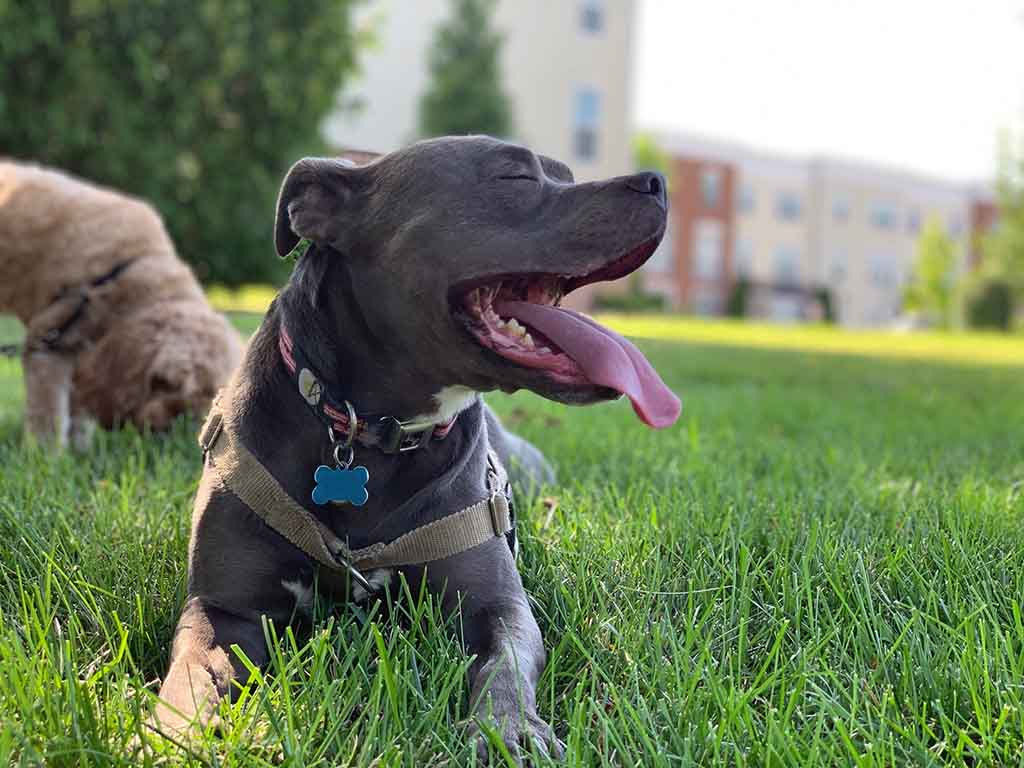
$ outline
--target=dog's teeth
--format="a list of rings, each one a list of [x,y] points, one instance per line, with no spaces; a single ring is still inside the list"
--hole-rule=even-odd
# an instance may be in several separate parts
[[[508,331],[515,335],[521,336],[525,333],[525,329],[521,326],[515,318],[511,318],[505,325]]]
[[[523,335],[522,341],[525,346],[531,348],[535,347],[534,341],[528,332]]]
[[[537,349],[537,352],[541,354],[552,354],[552,350],[549,348],[542,346]]]

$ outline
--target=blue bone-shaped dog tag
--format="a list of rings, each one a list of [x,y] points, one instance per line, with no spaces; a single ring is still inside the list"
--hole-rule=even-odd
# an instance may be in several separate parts
[[[361,465],[351,469],[332,469],[325,465],[321,465],[315,470],[314,479],[317,484],[313,490],[312,497],[313,502],[320,505],[333,501],[350,503],[356,506],[362,506],[368,499],[368,492],[365,487],[369,477],[368,470]]]

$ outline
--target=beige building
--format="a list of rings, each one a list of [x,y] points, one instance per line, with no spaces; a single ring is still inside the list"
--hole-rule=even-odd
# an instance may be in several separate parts
[[[857,326],[876,326],[888,324],[901,312],[903,292],[912,273],[921,229],[929,221],[938,222],[957,245],[958,270],[966,270],[970,241],[969,223],[971,197],[966,187],[943,180],[838,160],[820,159],[812,162],[811,173],[810,247],[817,262],[816,281],[831,289],[840,323]]]
[[[662,254],[647,267],[649,288],[664,293],[675,305],[704,314],[721,314],[738,279],[743,278],[752,286],[748,312],[777,320],[817,319],[822,291],[828,291],[838,322],[848,326],[879,326],[891,323],[900,313],[904,288],[911,273],[921,227],[930,219],[938,220],[957,245],[961,269],[966,268],[970,238],[969,223],[972,199],[967,187],[910,173],[829,158],[804,158],[754,150],[740,145],[689,136],[663,136],[662,145],[674,161],[672,209],[672,259]]]
[[[634,0],[498,0],[494,24],[505,36],[501,65],[505,89],[512,105],[514,128],[511,138],[568,163],[581,181],[631,172],[631,94]],[[342,109],[325,121],[324,132],[334,146],[386,152],[417,139],[419,101],[429,82],[427,58],[436,26],[448,16],[453,4],[450,0],[371,0],[361,6],[358,23],[371,29],[377,42],[361,56],[362,77],[348,90],[346,98],[355,109]]]

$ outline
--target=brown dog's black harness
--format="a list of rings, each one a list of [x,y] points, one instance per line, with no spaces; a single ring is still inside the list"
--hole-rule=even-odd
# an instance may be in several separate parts
[[[23,348],[29,352],[43,351],[56,354],[74,354],[81,346],[84,340],[78,339],[67,344],[66,339],[69,334],[84,318],[93,299],[93,294],[99,289],[118,279],[137,259],[130,259],[119,263],[107,272],[85,284],[73,289],[66,286],[59,291],[45,311],[49,313],[60,313],[64,315],[57,324],[36,338],[28,340]],[[16,357],[21,354],[23,347],[17,344],[0,345],[0,354],[10,357]],[[69,305],[69,309],[62,309],[61,304]]]

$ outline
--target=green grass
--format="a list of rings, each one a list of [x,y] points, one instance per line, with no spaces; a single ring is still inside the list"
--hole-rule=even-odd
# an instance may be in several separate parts
[[[850,357],[834,353],[645,341],[642,346],[685,403],[682,421],[667,432],[646,431],[625,404],[569,410],[531,396],[489,397],[513,428],[538,443],[559,467],[562,484],[525,503],[520,568],[550,651],[538,704],[567,745],[570,765],[1016,765],[1024,763],[1024,438],[1024,366]],[[131,432],[101,436],[90,455],[51,457],[20,440],[22,392],[18,364],[0,360],[0,764],[136,765],[127,750],[166,665],[171,634],[183,596],[190,506],[201,466],[189,424],[167,437],[147,438]],[[271,668],[226,711],[223,739],[209,738],[190,755],[166,746],[144,759],[168,765],[469,765],[471,752],[459,724],[466,714],[465,660],[428,599],[409,595],[400,601],[401,621],[342,606],[324,606],[312,638],[294,638],[279,627]]]

